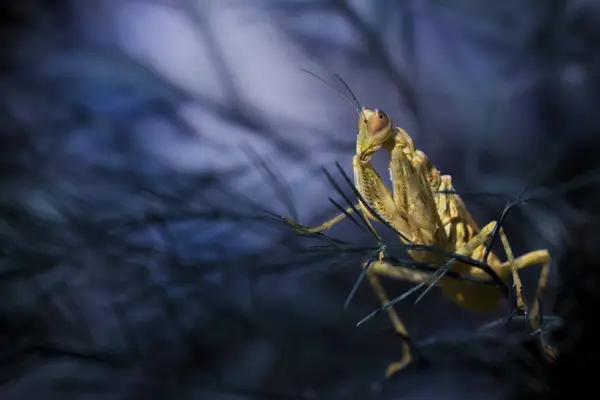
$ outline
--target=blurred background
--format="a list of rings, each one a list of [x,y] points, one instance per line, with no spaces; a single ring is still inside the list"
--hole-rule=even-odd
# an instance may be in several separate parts
[[[25,0],[1,5],[0,30],[2,42],[0,109],[0,398],[5,399],[468,399],[559,398],[568,390],[594,390],[594,381],[577,372],[593,368],[598,353],[593,324],[600,299],[597,238],[600,171],[597,161],[600,95],[600,6],[593,1],[488,2],[416,0],[130,1],[98,0],[86,2]],[[369,253],[310,250],[318,241],[298,236],[275,216],[290,216],[312,225],[338,213],[328,198],[346,204],[320,168],[325,167],[351,199],[355,197],[334,164],[338,161],[350,176],[358,115],[334,90],[299,69],[309,70],[345,90],[334,74],[341,75],[363,106],[384,109],[443,173],[448,175],[480,224],[499,218],[507,204],[526,190],[535,197],[512,209],[504,225],[516,255],[547,247],[554,261],[543,312],[562,319],[562,326],[545,335],[562,353],[554,366],[541,361],[523,326],[481,331],[481,326],[508,317],[508,301],[494,314],[483,315],[460,309],[433,290],[418,304],[409,298],[397,306],[415,344],[416,362],[390,380],[383,378],[386,366],[401,356],[401,341],[384,315],[356,328],[356,322],[380,305],[369,287],[363,283],[347,309],[342,307]],[[329,236],[374,249],[377,243],[349,220],[328,232]],[[534,267],[522,272],[526,293],[531,299],[540,269]],[[394,297],[412,286],[408,282],[384,282]],[[382,154],[374,162],[385,178],[386,160]],[[387,231],[386,244],[398,244]]]

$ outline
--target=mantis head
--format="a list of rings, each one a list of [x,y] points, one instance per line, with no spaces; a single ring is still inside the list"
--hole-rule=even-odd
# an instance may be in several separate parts
[[[372,155],[383,147],[389,140],[393,138],[393,127],[391,119],[384,112],[377,109],[371,110],[365,107],[362,107],[358,123],[358,132],[356,153],[363,162],[368,162]]]

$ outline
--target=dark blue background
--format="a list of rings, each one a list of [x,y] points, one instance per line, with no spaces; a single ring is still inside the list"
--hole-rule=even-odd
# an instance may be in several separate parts
[[[156,398],[182,399],[303,398],[515,398],[518,393],[558,394],[563,384],[581,387],[591,381],[572,379],[567,372],[585,368],[595,355],[587,310],[594,310],[598,274],[595,270],[597,181],[598,35],[600,8],[587,1],[503,2],[476,5],[469,2],[403,1],[114,2],[109,0],[77,4],[64,0],[51,6],[31,0],[2,6],[1,30],[3,45],[0,121],[0,264],[0,375],[3,399]],[[327,78],[340,73],[365,106],[383,108],[444,173],[451,174],[459,192],[496,192],[513,198],[525,188],[548,187],[548,195],[513,211],[505,226],[516,254],[547,247],[555,260],[544,311],[561,315],[566,325],[553,337],[564,356],[554,369],[537,363],[509,328],[487,336],[474,333],[483,324],[507,315],[507,303],[494,315],[476,315],[447,302],[434,290],[417,305],[405,301],[398,308],[420,350],[422,360],[389,382],[382,377],[386,365],[400,356],[400,341],[384,316],[356,329],[355,323],[377,306],[374,294],[363,284],[347,311],[341,308],[360,270],[361,255],[350,256],[332,265],[339,253],[315,256],[306,252],[306,243],[268,213],[291,216],[297,211],[303,223],[316,223],[336,212],[327,197],[342,201],[319,168],[325,166],[342,182],[333,164],[338,160],[350,174],[357,116],[341,97],[298,69],[306,68]],[[499,217],[507,200],[499,197],[464,196],[480,223]],[[372,240],[348,221],[329,233],[359,245],[373,245]],[[585,173],[577,189],[557,191],[555,185]],[[523,272],[527,292],[532,293],[538,270]],[[411,286],[392,281],[386,287],[396,295]],[[286,183],[279,185],[259,164],[261,160]],[[384,158],[374,162],[385,171]],[[397,239],[386,232],[386,244]]]

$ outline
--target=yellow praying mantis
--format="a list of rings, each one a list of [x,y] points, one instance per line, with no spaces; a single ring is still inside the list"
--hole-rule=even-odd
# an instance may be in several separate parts
[[[548,250],[536,250],[515,258],[504,231],[500,228],[498,232],[508,261],[503,262],[486,246],[497,228],[497,221],[491,221],[480,229],[458,194],[454,192],[451,176],[442,174],[429,160],[425,153],[416,149],[412,139],[402,128],[394,127],[390,117],[381,110],[362,107],[343,80],[337,76],[351,94],[356,104],[335,88],[356,110],[359,117],[356,141],[356,153],[353,158],[354,186],[362,199],[354,206],[316,227],[306,227],[288,218],[283,219],[300,233],[313,234],[327,230],[354,211],[360,211],[373,232],[371,221],[382,222],[392,227],[404,244],[415,244],[438,247],[442,252],[425,251],[424,246],[408,248],[407,252],[413,260],[439,267],[435,274],[429,274],[395,265],[385,260],[383,250],[378,258],[362,265],[366,272],[366,277],[384,307],[377,311],[386,310],[396,332],[405,338],[409,337],[407,330],[393,306],[400,298],[390,300],[380,281],[379,276],[407,280],[423,285],[435,279],[444,295],[462,307],[481,312],[491,312],[497,308],[503,296],[499,286],[481,284],[475,280],[488,278],[488,273],[472,264],[460,260],[461,256],[480,261],[489,266],[507,284],[511,277],[516,296],[517,310],[526,315],[531,329],[540,330],[540,303],[548,281],[551,259]],[[542,265],[535,297],[529,313],[523,297],[522,284],[517,271],[533,265]],[[391,192],[371,163],[371,157],[381,149],[389,153],[389,169],[391,180]],[[404,339],[401,359],[388,365],[385,376],[390,377],[410,364],[412,356],[408,342]],[[539,335],[541,348],[551,360],[556,356],[554,349],[544,343]],[[474,280],[461,280],[445,277],[443,271],[470,277]],[[330,85],[327,81],[308,71],[302,70]],[[454,253],[452,258],[442,251]]]

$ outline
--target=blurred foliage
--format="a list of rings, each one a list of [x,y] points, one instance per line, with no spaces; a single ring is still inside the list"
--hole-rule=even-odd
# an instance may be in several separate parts
[[[298,237],[278,219],[279,214],[295,217],[316,191],[321,206],[311,209],[311,222],[334,212],[327,196],[338,202],[341,196],[330,184],[312,184],[321,171],[315,153],[349,158],[354,140],[260,109],[245,97],[234,67],[225,57],[210,19],[217,6],[198,2],[157,2],[152,4],[184,15],[193,23],[222,84],[222,100],[175,85],[154,68],[135,59],[117,46],[100,42],[81,25],[85,7],[65,0],[51,4],[30,0],[0,5],[2,48],[0,158],[0,380],[4,399],[82,398],[278,398],[474,398],[559,397],[575,388],[593,390],[594,381],[577,373],[592,369],[598,353],[592,322],[599,304],[597,257],[597,108],[600,102],[598,44],[600,6],[586,1],[508,2],[492,6],[463,1],[294,1],[230,2],[219,7],[263,12],[278,34],[300,49],[307,59],[332,71],[352,66],[363,74],[357,89],[397,111],[442,170],[451,170],[478,215],[497,219],[506,201],[526,189],[538,199],[513,210],[506,226],[518,252],[549,243],[558,273],[556,305],[549,299],[546,314],[564,321],[552,336],[562,355],[554,367],[542,362],[518,318],[499,328],[479,329],[485,323],[506,318],[506,309],[493,316],[469,316],[431,292],[416,308],[410,301],[398,306],[414,338],[418,360],[390,382],[382,377],[385,366],[400,355],[400,341],[384,317],[356,329],[356,321],[379,305],[367,287],[360,287],[350,308],[341,310],[360,269],[358,265],[379,245],[350,223],[316,239]],[[148,149],[147,121],[160,122],[174,141],[191,145],[197,141],[209,154],[225,154],[222,167],[178,168]],[[228,146],[208,127],[207,114],[228,127],[231,142],[251,144],[243,150]],[[191,103],[206,113],[199,126],[182,117],[181,108]],[[110,1],[89,3],[90,10],[119,7]],[[266,141],[274,155],[251,149]],[[407,289],[407,284],[389,283],[395,294]],[[513,153],[502,147],[509,142],[523,143]],[[503,196],[467,196],[471,192],[495,192]],[[385,243],[391,247],[395,239],[388,231]],[[492,124],[483,112],[492,107]]]

